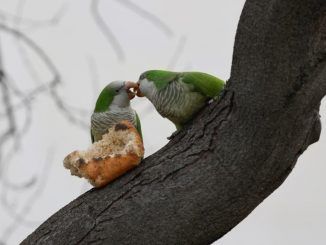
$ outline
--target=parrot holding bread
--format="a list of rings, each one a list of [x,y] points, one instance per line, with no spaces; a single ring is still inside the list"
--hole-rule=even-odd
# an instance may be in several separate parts
[[[212,99],[217,99],[224,87],[225,83],[218,78],[208,74],[200,72],[176,72],[160,70],[150,70],[141,74],[138,81],[137,95],[141,97],[145,96],[149,99],[160,114],[174,123],[177,129],[177,131],[181,129],[186,122],[187,122],[202,108]]]
[[[139,118],[135,110],[131,108],[130,104],[130,100],[135,97],[135,93],[129,89],[137,88],[137,84],[132,82],[126,81],[114,81],[107,85],[101,92],[97,100],[94,111],[91,117],[91,138],[93,143],[102,139],[102,135],[107,133],[109,128],[120,122],[124,120],[130,121],[134,125],[141,137],[142,137],[141,126]]]

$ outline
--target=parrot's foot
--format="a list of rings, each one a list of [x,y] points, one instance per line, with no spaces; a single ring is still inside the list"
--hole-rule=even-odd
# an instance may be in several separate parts
[[[178,130],[174,132],[168,137],[166,138],[169,140],[173,139],[180,131],[181,130]]]
[[[214,102],[214,101],[218,101],[220,97],[221,96],[216,96],[212,98],[208,101],[208,104],[210,104]]]

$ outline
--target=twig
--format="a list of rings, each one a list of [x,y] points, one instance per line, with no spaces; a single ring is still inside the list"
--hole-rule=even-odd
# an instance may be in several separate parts
[[[6,79],[3,68],[1,56],[0,57],[0,88],[2,95],[2,102],[5,108],[5,114],[7,115],[6,120],[7,118],[7,128],[0,136],[0,164],[3,157],[3,147],[7,141],[11,139],[11,138],[15,138],[16,128],[16,123],[14,114],[13,110],[12,110],[10,93],[8,91],[8,87],[6,83]],[[0,180],[3,173],[2,165],[0,165]]]
[[[94,58],[90,56],[87,56],[86,60],[87,62],[90,75],[91,81],[92,81],[93,95],[94,100],[96,100],[99,94],[100,86],[99,82],[99,78],[96,64]]]
[[[0,30],[4,31],[11,34],[20,39],[34,51],[42,60],[49,70],[53,76],[49,83],[47,87],[49,91],[52,98],[56,104],[57,108],[65,115],[66,119],[75,124],[83,128],[88,128],[88,124],[86,124],[84,120],[80,120],[74,116],[73,112],[68,109],[68,107],[56,90],[58,85],[62,83],[60,74],[58,70],[52,61],[42,48],[24,34],[21,32],[7,26],[1,23],[0,24]]]
[[[184,50],[187,40],[188,39],[184,36],[182,36],[179,40],[174,53],[173,54],[167,67],[169,71],[175,69],[176,65],[180,58],[180,57]]]
[[[8,12],[2,9],[0,9],[0,17],[9,21],[13,22],[17,22],[17,20],[20,20],[23,25],[23,29],[33,28],[37,28],[51,25],[55,25],[59,23],[60,20],[65,13],[67,8],[66,9],[66,5],[62,5],[52,17],[48,19],[42,20],[38,20],[27,18],[21,18],[21,17],[14,14]]]
[[[40,176],[38,179],[38,183],[34,191],[25,203],[20,212],[15,213],[11,213],[12,218],[13,216],[13,221],[4,231],[0,240],[4,242],[6,242],[17,228],[18,228],[19,225],[36,225],[40,222],[34,221],[29,221],[25,219],[28,214],[32,209],[35,202],[41,197],[48,179],[48,177],[51,172],[51,168],[53,161],[54,152],[53,149],[49,149],[51,150],[48,150],[46,158],[43,164],[43,168],[40,172]],[[14,210],[9,209],[9,210],[13,211]]]
[[[92,0],[91,3],[91,13],[93,17],[94,20],[101,31],[111,45],[117,57],[120,61],[124,61],[125,59],[125,55],[123,50],[119,42],[102,17],[99,10],[99,6],[100,0]]]
[[[128,0],[117,0],[116,2],[123,5],[131,10],[137,14],[150,22],[160,30],[168,37],[172,37],[174,34],[171,28],[166,24],[159,18],[155,15],[140,7],[136,4],[135,3]]]

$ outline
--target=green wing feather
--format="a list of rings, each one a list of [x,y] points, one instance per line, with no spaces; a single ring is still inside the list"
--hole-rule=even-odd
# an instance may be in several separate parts
[[[138,115],[136,112],[136,128],[142,139],[143,139],[141,127],[141,123]]]
[[[114,97],[114,91],[110,88],[107,85],[101,92],[96,102],[94,112],[103,112],[107,110],[112,102]],[[94,143],[94,135],[93,135],[91,130],[90,129],[91,139],[92,143]]]
[[[185,83],[190,84],[194,86],[194,90],[201,93],[206,96],[210,98],[213,98],[219,96],[219,95],[223,89],[225,84],[224,81],[218,78],[208,74],[200,72],[183,72],[182,74],[181,72],[182,81]]]
[[[94,134],[93,136],[91,129],[90,131],[91,139],[92,143],[94,143]]]
[[[106,111],[112,102],[115,94],[113,89],[107,86],[101,91],[101,92],[96,102],[96,103],[95,107],[94,112],[102,112]]]

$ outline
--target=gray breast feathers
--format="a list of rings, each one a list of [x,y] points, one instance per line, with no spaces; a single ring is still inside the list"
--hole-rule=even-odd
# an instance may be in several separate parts
[[[152,94],[148,96],[157,110],[162,116],[167,118],[173,122],[177,124],[182,124],[188,120],[192,115],[205,105],[207,98],[193,89],[192,85],[186,84],[179,80],[171,82],[168,86],[161,90],[154,90]]]
[[[130,121],[136,128],[136,114],[134,110],[130,108],[128,109],[122,109],[118,111],[114,111],[98,112],[93,113],[91,117],[91,130],[96,142],[98,139],[101,139],[103,134],[107,133],[108,129],[115,125],[116,124],[124,120]]]

